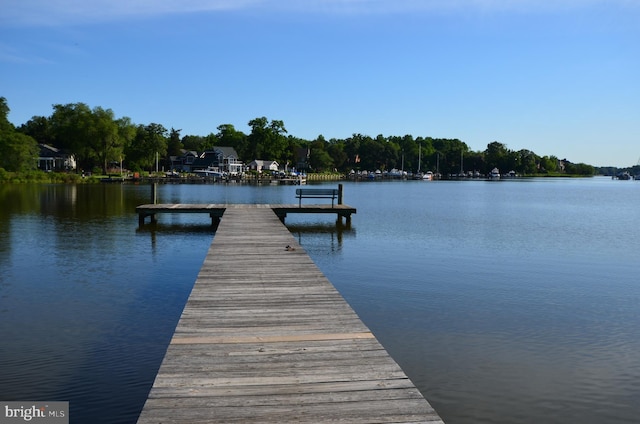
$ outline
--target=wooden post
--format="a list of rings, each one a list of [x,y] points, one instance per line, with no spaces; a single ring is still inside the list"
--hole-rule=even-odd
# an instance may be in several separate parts
[[[342,205],[343,203],[343,184],[339,184],[338,187],[338,205]]]
[[[153,204],[157,204],[157,182],[156,184],[155,182],[151,184],[151,203]]]

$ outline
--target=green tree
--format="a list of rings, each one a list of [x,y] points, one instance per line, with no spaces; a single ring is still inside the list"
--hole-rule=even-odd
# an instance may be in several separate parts
[[[558,158],[555,156],[545,156],[540,159],[539,172],[544,173],[553,173],[558,171]]]
[[[360,134],[353,134],[351,137],[345,140],[345,146],[344,150],[347,156],[347,165],[356,170],[362,170],[363,168],[361,162],[360,154],[360,149],[364,136]]]
[[[417,137],[415,141],[418,146],[420,161],[420,171],[435,170],[435,161],[433,160],[435,152],[432,142],[432,138],[428,137],[427,138]]]
[[[504,144],[495,141],[488,144],[485,153],[485,159],[488,167],[492,170],[495,166],[503,172],[508,172],[514,166],[511,166],[511,159],[509,158],[510,152]]]
[[[92,168],[94,160],[90,146],[91,109],[85,103],[76,103],[63,105],[59,104],[53,106],[54,111],[50,119],[50,128],[55,147],[62,148],[75,155],[79,168]]]
[[[519,156],[519,168],[515,170],[521,175],[532,175],[537,173],[537,165],[540,159],[535,153],[526,149],[522,149],[517,152]]]
[[[384,146],[379,139],[374,139],[368,136],[363,136],[360,142],[359,154],[362,168],[369,171],[374,171],[381,168],[384,161],[383,156],[384,150]]]
[[[167,132],[166,128],[159,124],[153,123],[148,125],[138,125],[135,136],[126,151],[126,155],[130,168],[136,170],[148,169],[153,171],[157,158],[165,157],[167,150]]]
[[[339,141],[335,140],[329,143],[326,149],[332,160],[333,166],[339,170],[344,172],[348,171],[346,167],[348,159],[347,153],[345,151],[345,145],[344,141]]]
[[[54,145],[54,141],[50,126],[49,118],[42,116],[34,116],[26,123],[21,125],[18,129],[18,131],[35,139],[39,143],[43,144]]]
[[[121,136],[120,129],[115,119],[112,109],[104,109],[100,107],[95,107],[92,112],[92,119],[89,129],[89,145],[93,155],[95,156],[102,169],[104,174],[106,174],[109,163],[113,161],[118,161],[122,158],[125,141]]]
[[[10,109],[5,98],[0,96],[0,167],[8,171],[24,171],[31,170],[36,168],[39,149],[36,141],[31,137],[16,131],[14,125],[8,120],[8,116]]]
[[[309,165],[312,170],[319,172],[323,171],[327,171],[333,169],[334,163],[329,153],[325,150],[326,144],[324,138],[319,138],[310,144],[310,150]]]
[[[14,125],[8,120],[8,116],[10,112],[10,109],[8,105],[7,101],[5,97],[0,97],[0,133],[11,132],[15,130]]]
[[[92,110],[84,103],[54,105],[54,111],[50,119],[50,128],[56,146],[65,149],[76,156],[81,168],[92,168],[99,165],[105,173],[109,162],[122,159],[123,151],[128,141],[127,139],[132,133],[131,129],[126,129],[127,125],[131,125],[128,117],[116,121],[113,110],[97,107]]]
[[[218,145],[225,147],[231,147],[235,149],[239,156],[243,159],[247,157],[246,153],[248,148],[247,143],[247,136],[243,132],[236,130],[232,124],[222,124],[217,127],[218,133],[217,132]]]
[[[463,166],[464,157],[469,151],[468,147],[465,143],[458,139],[433,139],[432,143],[437,155],[439,155],[439,172],[443,175],[454,174],[458,174]]]
[[[207,140],[205,137],[196,135],[187,135],[182,138],[182,143],[185,150],[191,151],[202,152],[206,150],[206,146]]]
[[[286,162],[287,158],[286,151],[288,144],[286,135],[287,131],[282,120],[273,120],[269,123],[266,117],[261,117],[250,120],[248,124],[252,129],[248,137],[248,149],[242,160],[248,161],[255,159],[261,159],[276,160],[280,162]]]
[[[37,142],[31,137],[16,131],[2,131],[0,134],[0,167],[8,171],[26,171],[35,169],[37,165],[37,161],[39,150]]]
[[[595,173],[595,169],[593,166],[582,163],[578,163],[576,164],[568,162],[565,162],[565,171],[567,174],[585,176],[593,176]]]
[[[170,129],[167,148],[167,154],[170,156],[180,156],[183,145],[180,138],[180,129],[177,130],[173,128]]]

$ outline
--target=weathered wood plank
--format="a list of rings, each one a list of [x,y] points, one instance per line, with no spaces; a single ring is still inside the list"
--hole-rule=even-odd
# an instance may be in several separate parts
[[[442,422],[437,414],[283,225],[271,206],[225,205],[224,215],[183,312],[138,423],[195,423],[334,422],[355,423]],[[197,205],[192,210],[218,206],[212,205]],[[162,204],[148,210],[162,210]]]

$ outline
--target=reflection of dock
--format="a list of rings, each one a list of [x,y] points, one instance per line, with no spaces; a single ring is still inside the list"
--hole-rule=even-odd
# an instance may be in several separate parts
[[[240,207],[227,207],[138,421],[139,424],[166,422],[177,423],[282,422],[442,422],[430,405],[326,278],[269,207],[261,205],[244,205]]]
[[[350,225],[341,225],[340,221],[336,224],[325,224],[303,225],[287,225],[288,229],[300,244],[303,244],[303,240],[306,235],[315,236],[321,236],[322,240],[321,244],[331,248],[331,250],[339,250],[342,246],[344,237],[350,237],[352,238],[356,236],[356,230]],[[329,243],[328,246],[325,242]]]

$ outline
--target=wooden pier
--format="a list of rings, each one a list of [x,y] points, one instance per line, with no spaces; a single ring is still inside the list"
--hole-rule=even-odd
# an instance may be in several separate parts
[[[280,221],[271,205],[239,205],[226,207],[221,221],[141,414],[137,423],[315,423],[330,422],[353,423],[443,423],[438,415]]]
[[[136,207],[136,212],[139,218],[139,225],[143,226],[147,217],[149,217],[152,223],[157,222],[156,214],[177,213],[206,213],[211,217],[212,225],[218,225],[227,208],[241,208],[252,205],[234,204],[146,204]],[[356,214],[356,208],[342,204],[333,205],[327,204],[304,205],[286,204],[267,204],[258,206],[265,208],[271,209],[280,219],[284,223],[285,219],[288,214],[298,213],[311,214],[336,214],[339,219],[344,217],[348,225],[351,221],[351,214]]]

